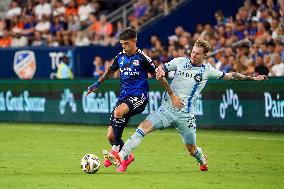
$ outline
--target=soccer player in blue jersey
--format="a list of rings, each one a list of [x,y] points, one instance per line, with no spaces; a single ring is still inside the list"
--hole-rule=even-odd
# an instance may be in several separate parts
[[[149,88],[147,80],[148,76],[148,73],[154,75],[158,69],[151,60],[142,50],[138,49],[136,45],[137,39],[137,34],[132,28],[128,28],[120,33],[119,39],[123,49],[115,58],[112,64],[98,80],[92,85],[88,87],[88,94],[94,91],[107,79],[112,76],[115,71],[120,70],[121,85],[121,89],[116,106],[111,114],[107,137],[112,146],[111,153],[116,153],[123,147],[124,143],[121,137],[124,129],[130,118],[135,115],[143,112],[148,102],[148,94]],[[171,95],[173,106],[180,107],[181,103],[180,99],[175,96],[166,79],[162,79],[161,84]],[[129,165],[134,159],[132,154],[125,159]],[[111,165],[111,162],[106,158],[103,164],[107,167]],[[159,73],[164,73],[161,69],[155,77],[159,77]]]
[[[241,80],[261,80],[268,79],[263,74],[256,77],[245,76],[238,73],[225,73],[215,69],[208,63],[203,62],[211,48],[210,44],[204,40],[197,40],[194,44],[190,58],[184,57],[176,58],[165,64],[164,69],[165,72],[171,71],[175,71],[175,74],[171,84],[171,87],[176,95],[183,101],[184,105],[180,110],[172,106],[170,102],[170,96],[166,93],[164,94],[161,106],[154,112],[148,115],[146,119],[141,123],[135,133],[127,141],[119,153],[105,155],[114,165],[118,165],[117,172],[124,172],[129,164],[123,160],[129,156],[130,152],[136,148],[141,142],[146,134],[159,129],[163,129],[172,125],[177,129],[189,154],[195,158],[199,164],[201,171],[208,171],[207,158],[203,154],[201,148],[196,145],[196,126],[194,114],[194,109],[196,101],[200,93],[209,79]]]

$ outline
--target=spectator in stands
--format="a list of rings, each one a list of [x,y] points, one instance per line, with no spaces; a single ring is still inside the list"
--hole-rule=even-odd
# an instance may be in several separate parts
[[[207,57],[207,62],[211,64],[215,69],[216,67],[216,63],[214,58],[213,57],[209,57],[208,59]]]
[[[54,16],[52,17],[63,16],[65,14],[66,10],[66,9],[61,0],[55,0],[55,2],[52,7],[53,11],[52,15]]]
[[[75,42],[75,46],[88,46],[90,44],[90,40],[88,39],[83,31],[78,31],[76,34]]]
[[[75,0],[70,0],[68,3],[66,8],[65,9],[65,16],[71,16],[76,17],[73,19],[77,19],[78,13],[78,8],[75,2]]]
[[[55,16],[52,18],[52,22],[49,30],[50,32],[53,36],[60,35],[62,34],[60,33],[64,31],[64,26],[62,22],[61,23],[60,18],[59,16]]]
[[[81,28],[80,22],[78,21],[77,17],[72,16],[74,15],[70,15],[68,16],[67,27],[67,31],[72,32],[76,32],[80,30]]]
[[[91,5],[91,4],[86,1],[88,0],[81,0],[80,6],[78,8],[78,14],[80,22],[84,22],[87,21],[87,20],[89,16],[89,14],[93,13],[95,11]]]
[[[19,7],[18,2],[16,0],[12,0],[14,1],[11,1],[8,11],[6,13],[5,18],[7,19],[11,19],[15,17],[20,16],[22,11],[21,7]]]
[[[105,68],[102,58],[100,56],[96,56],[94,59],[93,63],[94,67],[94,69],[93,76],[97,79],[105,72]]]
[[[70,34],[68,33],[63,33],[63,35],[57,36],[57,40],[59,41],[60,45],[65,46],[69,46],[76,45],[75,42],[76,37],[77,33],[73,33],[70,37]]]
[[[223,10],[217,10],[214,14],[214,15],[217,25],[224,25],[228,22],[227,17],[226,19],[222,11]]]
[[[39,31],[35,31],[34,34],[34,35],[31,45],[34,46],[41,46],[45,45],[44,39],[43,41],[40,31],[39,33]]]
[[[45,34],[49,33],[51,26],[51,24],[49,20],[49,19],[50,18],[45,15],[43,15],[39,20],[35,26],[35,30],[41,33],[41,34]]]
[[[22,13],[23,16],[32,16],[34,13],[34,6],[35,8],[34,1],[32,0],[27,0],[27,1],[24,5]]]
[[[110,37],[112,35],[113,31],[113,27],[111,23],[107,22],[106,17],[105,15],[101,15],[99,20],[96,25],[95,29],[97,34],[98,34],[104,37]]]
[[[133,4],[134,12],[133,14],[128,17],[130,18],[128,18],[131,24],[129,24],[137,30],[139,29],[139,21],[142,17],[143,16],[144,16],[148,8],[148,5],[146,0],[138,0],[137,2]]]
[[[11,46],[12,47],[23,47],[28,45],[28,41],[27,37],[26,37],[22,35],[21,36],[21,31],[20,29],[16,29],[12,32],[14,32],[14,35],[12,39]]]
[[[256,58],[256,62],[255,73],[257,75],[262,74],[260,75],[265,75],[267,76],[269,72],[269,70],[264,63],[262,55],[261,57],[259,54]]]
[[[12,38],[10,35],[8,30],[3,30],[3,34],[4,35],[0,36],[0,47],[9,47],[11,46]]]
[[[96,15],[94,14],[90,14],[89,17],[89,25],[87,29],[86,29],[89,34],[94,34],[92,33],[97,32],[98,28],[98,20]]]
[[[55,37],[50,34],[46,36],[46,40],[47,46],[52,47],[58,47],[59,46],[59,42],[57,41]]]
[[[35,11],[34,11],[37,18],[38,19],[40,20],[44,17],[42,16],[46,16],[48,19],[52,13],[52,9],[51,5],[47,2],[45,1],[47,0],[38,0],[39,4],[35,6]]]
[[[119,22],[116,22],[115,28],[112,41],[111,42],[111,46],[115,46],[119,40],[119,35],[123,30],[125,27],[121,21],[117,21]]]
[[[284,74],[284,64],[282,60],[281,55],[277,53],[274,58],[274,62],[270,72],[270,75],[273,76],[281,77],[282,76],[283,78]]]
[[[6,23],[5,23],[4,19],[0,18],[0,36],[3,36],[3,32],[6,27]]]
[[[28,36],[29,37],[33,35],[35,24],[33,20],[32,16],[28,15],[24,15],[26,16],[23,16],[23,28],[21,32],[24,36]]]
[[[233,64],[232,66],[228,60],[228,57],[226,56],[221,56],[219,60],[216,64],[216,69],[217,69],[225,73],[230,73],[228,72],[232,71],[233,67]]]

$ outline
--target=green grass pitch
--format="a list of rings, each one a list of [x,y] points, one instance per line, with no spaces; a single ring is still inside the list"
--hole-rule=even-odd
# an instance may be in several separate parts
[[[197,141],[209,158],[209,172],[200,172],[194,160],[187,154],[179,136],[173,128],[162,131],[158,131],[147,136],[139,147],[134,151],[135,161],[129,168],[126,173],[120,174],[115,173],[114,167],[107,168],[101,167],[97,174],[84,174],[80,167],[80,160],[84,154],[93,153],[99,156],[102,162],[102,150],[110,147],[105,137],[107,127],[74,125],[22,124],[0,123],[0,188],[20,189],[24,188],[31,189],[67,188],[82,189],[91,188],[98,189],[102,188],[111,189],[136,189],[159,188],[163,189],[170,188],[176,189],[193,188],[219,189],[224,188],[228,189],[233,188],[241,189],[246,188],[284,188],[284,135],[280,133],[250,132],[206,130],[197,131]],[[127,127],[124,133],[124,139],[128,138],[134,131],[135,127]]]

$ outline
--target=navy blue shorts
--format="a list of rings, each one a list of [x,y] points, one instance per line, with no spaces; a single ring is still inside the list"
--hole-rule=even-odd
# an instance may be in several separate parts
[[[145,109],[146,105],[147,105],[148,101],[147,97],[144,95],[140,96],[134,96],[126,97],[126,98],[122,100],[117,102],[115,107],[111,114],[110,121],[109,125],[112,125],[112,123],[114,115],[113,116],[115,108],[119,106],[119,105],[123,103],[127,104],[128,108],[129,108],[129,112],[125,115],[124,114],[125,120],[126,118],[125,124],[127,124],[130,118],[135,115],[142,113]]]

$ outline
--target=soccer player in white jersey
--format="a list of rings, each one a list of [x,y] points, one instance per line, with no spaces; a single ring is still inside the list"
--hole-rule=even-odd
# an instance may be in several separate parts
[[[180,135],[187,150],[190,154],[199,163],[201,171],[207,171],[208,169],[207,158],[204,156],[201,148],[196,145],[196,126],[194,114],[194,109],[196,101],[200,93],[209,79],[242,80],[264,80],[268,77],[261,75],[254,77],[246,76],[235,72],[227,73],[222,72],[216,69],[209,64],[204,62],[207,54],[211,48],[209,42],[202,40],[197,40],[194,44],[190,57],[191,58],[183,57],[176,58],[164,65],[164,72],[175,71],[175,74],[171,84],[171,87],[174,92],[183,102],[179,109],[172,107],[171,100],[167,93],[164,93],[161,106],[154,112],[148,115],[146,119],[141,123],[134,134],[127,141],[119,153],[115,154],[109,154],[108,158],[113,164],[118,166],[117,171],[122,172],[126,171],[128,164],[124,159],[127,159],[131,151],[135,149],[141,142],[143,140],[144,136],[153,131],[174,125]]]

